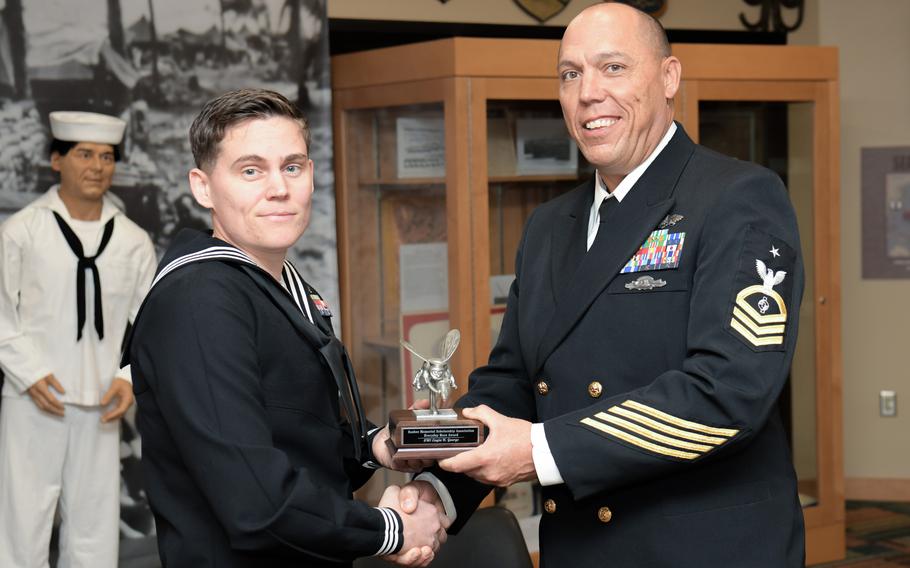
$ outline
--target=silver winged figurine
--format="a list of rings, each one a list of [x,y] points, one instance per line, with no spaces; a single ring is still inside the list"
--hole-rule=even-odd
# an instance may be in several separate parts
[[[441,344],[441,353],[439,358],[429,358],[418,353],[415,347],[405,340],[401,340],[400,344],[424,362],[412,381],[413,388],[417,391],[429,390],[430,410],[415,410],[418,419],[423,417],[435,419],[451,417],[455,419],[456,413],[450,409],[439,410],[438,404],[448,398],[451,391],[457,388],[455,380],[450,369],[449,362],[460,341],[460,330],[454,329],[447,333]]]

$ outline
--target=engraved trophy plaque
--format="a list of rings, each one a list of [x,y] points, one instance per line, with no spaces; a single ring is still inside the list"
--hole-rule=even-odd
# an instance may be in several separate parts
[[[424,362],[411,383],[416,392],[428,390],[430,409],[391,411],[389,418],[390,438],[387,442],[395,460],[422,459],[440,459],[452,456],[480,445],[484,437],[484,426],[481,422],[463,417],[460,410],[448,408],[440,408],[456,385],[448,363],[460,342],[460,331],[451,329],[443,340],[439,359],[422,356],[408,341],[401,340],[401,345]]]

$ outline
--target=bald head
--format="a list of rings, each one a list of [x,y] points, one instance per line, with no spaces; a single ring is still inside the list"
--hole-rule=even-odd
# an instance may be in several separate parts
[[[566,36],[576,23],[583,24],[592,19],[607,17],[612,19],[616,18],[636,26],[636,35],[651,48],[656,56],[662,59],[668,57],[672,54],[666,31],[658,20],[649,14],[626,4],[619,2],[605,2],[593,5],[581,11],[569,24],[565,32]]]
[[[560,83],[559,98],[568,130],[589,162],[595,166],[608,187],[615,187],[621,179],[646,159],[667,132],[673,120],[673,99],[678,89],[681,75],[681,65],[678,59],[670,54],[665,33],[659,23],[647,14],[622,3],[612,2],[595,5],[581,12],[568,26],[561,41],[557,69]]]

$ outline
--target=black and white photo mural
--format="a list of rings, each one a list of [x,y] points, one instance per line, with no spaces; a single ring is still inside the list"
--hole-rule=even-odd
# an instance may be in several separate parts
[[[36,198],[56,181],[48,157],[49,132],[48,113],[54,110],[85,110],[120,116],[129,123],[111,191],[129,217],[147,230],[160,254],[181,227],[209,228],[208,213],[196,205],[189,191],[187,172],[194,166],[187,136],[190,123],[205,101],[227,90],[243,87],[270,88],[297,102],[310,121],[312,132],[310,154],[315,164],[316,188],[309,229],[292,250],[292,259],[337,312],[338,301],[327,18],[324,0],[0,0],[0,222]],[[126,421],[122,447],[124,483],[121,534],[125,537],[149,536],[154,530],[141,487],[136,481],[140,446],[131,421]]]

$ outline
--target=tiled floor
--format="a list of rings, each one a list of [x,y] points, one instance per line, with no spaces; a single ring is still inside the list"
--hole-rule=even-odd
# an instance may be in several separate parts
[[[852,501],[847,503],[846,516],[847,531],[846,542],[848,550],[846,560],[820,565],[812,568],[846,567],[853,568],[910,568],[910,503],[870,502]]]

